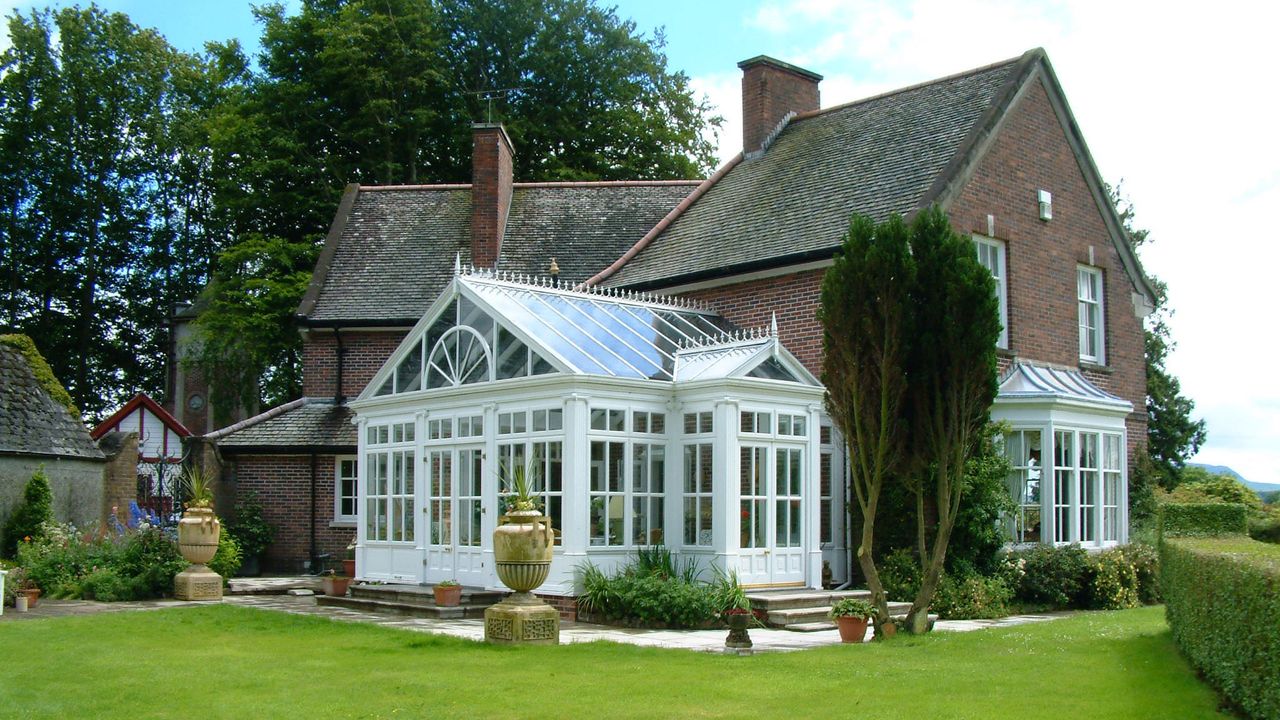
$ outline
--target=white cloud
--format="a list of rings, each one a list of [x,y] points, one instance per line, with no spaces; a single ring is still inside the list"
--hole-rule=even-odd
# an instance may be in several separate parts
[[[749,14],[748,24],[771,30],[786,49],[780,58],[827,75],[821,89],[825,107],[1000,60],[1036,46],[1046,47],[1103,177],[1113,183],[1122,179],[1137,211],[1137,225],[1151,230],[1152,244],[1142,252],[1147,270],[1168,283],[1175,314],[1171,323],[1178,345],[1168,364],[1209,424],[1209,440],[1199,459],[1230,465],[1251,480],[1280,483],[1280,386],[1272,368],[1280,354],[1280,342],[1271,312],[1276,267],[1280,267],[1280,239],[1270,218],[1280,200],[1280,136],[1274,130],[1274,28],[1280,25],[1280,6],[1230,1],[1195,7],[1153,2],[1026,2],[1014,0],[792,0],[770,0]],[[739,134],[726,139],[731,155],[740,148]],[[720,103],[739,101],[735,93],[714,96]]]

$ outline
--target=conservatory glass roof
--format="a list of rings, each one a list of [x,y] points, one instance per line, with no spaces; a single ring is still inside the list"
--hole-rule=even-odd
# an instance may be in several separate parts
[[[557,372],[667,381],[743,376],[817,384],[779,345],[775,331],[741,330],[714,312],[678,298],[663,298],[614,290],[580,289],[543,278],[518,277],[496,271],[458,268],[455,279],[374,380],[375,396]]]
[[[1088,380],[1079,370],[1036,364],[1017,359],[1009,368],[999,385],[999,399],[1025,398],[1030,399],[1065,399],[1101,405],[1109,405],[1132,409],[1132,405],[1126,400],[1099,388]]]

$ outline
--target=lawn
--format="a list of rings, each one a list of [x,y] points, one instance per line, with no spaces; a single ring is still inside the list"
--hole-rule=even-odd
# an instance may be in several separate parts
[[[427,717],[700,717],[1017,718],[1217,718],[1215,694],[1197,680],[1173,644],[1160,607],[1087,614],[1043,624],[962,634],[942,633],[883,644],[836,646],[810,651],[737,657],[599,643],[547,648],[498,647],[392,629],[231,606],[225,605],[1,623],[0,633],[0,717],[96,718]]]

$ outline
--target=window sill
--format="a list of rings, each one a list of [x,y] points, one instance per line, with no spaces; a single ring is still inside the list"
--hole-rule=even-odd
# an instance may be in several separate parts
[[[1114,368],[1110,366],[1096,363],[1084,360],[1079,360],[1079,367],[1082,371],[1085,370],[1109,375],[1114,373]]]
[[[353,519],[354,520],[337,520],[331,521],[328,525],[329,528],[336,528],[355,529],[357,526],[357,521]]]

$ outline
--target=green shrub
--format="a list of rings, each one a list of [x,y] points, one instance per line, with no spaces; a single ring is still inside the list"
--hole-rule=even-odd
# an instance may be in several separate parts
[[[1159,554],[1155,547],[1145,543],[1134,542],[1118,548],[1133,567],[1137,580],[1137,592],[1139,602],[1143,604],[1156,604],[1160,602]]]
[[[921,582],[921,570],[913,552],[905,548],[900,548],[891,553],[878,563],[877,569],[887,597],[892,601],[911,601],[917,596]]]
[[[1250,517],[1248,524],[1248,533],[1251,538],[1258,541],[1276,544],[1280,544],[1280,512],[1272,511],[1259,513]]]
[[[174,576],[185,569],[188,564],[182,558],[174,541],[156,527],[127,535],[116,569],[122,576],[130,578],[135,590],[135,597],[140,599],[172,595]]]
[[[684,571],[671,576],[662,571],[663,562],[632,563],[611,576],[589,562],[579,567],[583,589],[578,602],[580,608],[610,621],[632,626],[686,628],[705,627],[731,605],[739,605],[746,600],[734,575],[724,575],[721,581],[711,584],[690,579]]]
[[[48,478],[42,464],[26,484],[24,489],[23,498],[15,508],[6,525],[4,535],[4,557],[16,557],[19,544],[28,538],[34,540],[39,539],[45,525],[53,522],[53,497]]]
[[[973,575],[962,577],[944,576],[930,608],[944,619],[977,619],[1006,617],[1009,613],[1008,604],[1013,598],[1014,592],[1001,577]]]
[[[26,573],[24,569],[13,562],[9,561],[0,560],[0,570],[4,570],[8,573],[5,579],[4,592],[3,596],[0,600],[4,605],[10,607],[14,606],[17,591],[22,585],[26,579]]]
[[[1118,548],[1112,548],[1096,554],[1089,556],[1085,585],[1088,607],[1095,609],[1117,610],[1135,607],[1139,605],[1138,579],[1136,571],[1123,551]]]
[[[1215,538],[1168,538],[1160,548],[1161,588],[1166,604],[1166,614],[1174,639],[1191,663],[1232,703],[1252,718],[1280,718],[1280,548],[1241,537]]]
[[[1233,503],[1165,503],[1160,506],[1159,517],[1159,529],[1162,537],[1207,537],[1227,535],[1243,535],[1247,533],[1247,510],[1244,505]]]
[[[226,524],[224,535],[230,534],[235,540],[241,552],[241,558],[252,558],[260,555],[274,541],[274,528],[265,521],[261,502],[257,493],[249,490],[236,504],[234,511],[234,521]]]
[[[1088,568],[1088,555],[1079,545],[1058,546],[1037,546],[1021,557],[1025,562],[1023,575],[1016,594],[1019,599],[1029,603],[1050,605],[1060,607],[1070,607],[1077,604],[1083,596]]]
[[[136,599],[136,586],[131,580],[121,576],[114,568],[108,567],[94,569],[79,582],[79,596],[87,599],[107,602],[126,601]]]
[[[224,584],[239,570],[242,562],[242,554],[236,539],[229,532],[220,532],[218,546],[215,555],[207,565],[214,572],[222,576]]]

